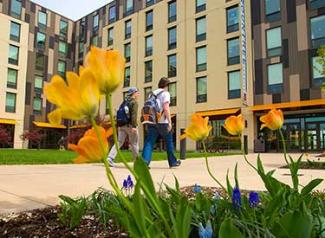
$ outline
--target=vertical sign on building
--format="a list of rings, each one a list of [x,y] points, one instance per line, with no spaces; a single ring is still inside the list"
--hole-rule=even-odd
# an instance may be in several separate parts
[[[247,96],[247,50],[246,41],[247,43],[246,28],[246,23],[245,4],[245,0],[241,0],[240,4],[241,14],[241,44],[242,68],[242,100],[244,105],[248,105]]]

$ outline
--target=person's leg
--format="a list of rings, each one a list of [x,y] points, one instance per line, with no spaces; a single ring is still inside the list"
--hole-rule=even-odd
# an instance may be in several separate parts
[[[124,127],[119,127],[118,130],[118,139],[119,147],[120,147],[124,144],[127,134]],[[108,159],[114,160],[117,154],[117,150],[115,144],[114,144],[110,151],[108,155]]]
[[[154,145],[157,139],[158,135],[157,127],[154,125],[150,125],[149,123],[144,145],[142,155],[143,160],[145,161],[147,165],[149,165],[151,161],[152,157],[152,153]]]
[[[176,164],[177,163],[177,159],[174,153],[174,148],[172,132],[170,131],[168,131],[168,125],[166,124],[160,124],[159,127],[161,136],[163,137],[166,143],[166,149],[167,153],[168,161],[169,166],[172,166]]]
[[[135,133],[132,132],[132,128],[130,127],[127,132],[128,132],[129,142],[133,156],[133,159],[136,160],[139,154],[139,138],[138,131]]]

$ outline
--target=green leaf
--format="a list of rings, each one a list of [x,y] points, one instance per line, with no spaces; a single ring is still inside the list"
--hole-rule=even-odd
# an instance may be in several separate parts
[[[233,189],[231,184],[229,180],[229,168],[227,171],[226,179],[227,187],[227,191],[229,196],[232,197],[232,195]]]
[[[313,219],[311,215],[307,211],[306,207],[303,205],[301,209],[294,211],[287,212],[280,220],[277,225],[273,231],[275,237],[280,238],[285,238],[289,237],[296,238],[310,238],[311,236],[313,226],[312,219]]]
[[[238,163],[236,163],[234,174],[235,182],[237,188],[239,188],[238,175]]]
[[[153,181],[147,165],[145,163],[143,159],[137,159],[134,164],[134,169],[138,177],[142,179],[141,180],[142,186],[145,186],[148,190],[152,196],[156,197],[156,193]]]
[[[301,195],[305,196],[306,195],[307,195],[316,187],[321,183],[323,182],[323,179],[315,179],[313,180],[306,185],[301,191]]]
[[[240,232],[238,228],[234,226],[232,220],[228,218],[229,219],[224,220],[221,225],[219,232],[219,238],[245,238],[245,236]]]
[[[134,200],[134,207],[136,216],[135,218],[135,222],[137,225],[139,230],[142,235],[142,237],[148,237],[146,225],[146,221],[147,215],[145,212],[145,205],[143,200],[143,196],[141,195],[140,184],[139,182],[138,182],[135,187],[135,191],[133,196]]]

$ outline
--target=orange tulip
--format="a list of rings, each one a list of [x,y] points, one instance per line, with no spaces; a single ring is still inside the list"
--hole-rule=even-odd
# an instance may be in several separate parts
[[[240,115],[236,116],[232,116],[228,117],[225,121],[224,127],[228,132],[230,134],[234,136],[241,135],[243,131],[245,126],[244,123],[244,119],[241,113]]]
[[[208,137],[209,133],[212,128],[212,127],[208,125],[209,118],[207,117],[203,118],[203,117],[197,114],[193,114],[192,117],[191,124],[185,130],[185,135],[184,133],[181,137],[181,140],[186,138],[187,137],[188,137],[195,141],[199,141],[203,140]]]
[[[284,122],[284,119],[283,114],[281,110],[272,109],[265,115],[261,117],[260,116],[260,121],[263,123],[261,127],[261,130],[265,127],[269,128],[271,130],[277,130],[281,128]]]
[[[68,144],[68,148],[78,153],[79,155],[74,161],[74,163],[87,163],[101,161],[99,160],[105,159],[106,156],[108,151],[108,143],[107,138],[109,138],[113,133],[113,131],[111,127],[107,132],[104,128],[100,127],[98,127],[103,143],[104,148],[101,148],[101,145],[94,128],[87,130],[83,137],[80,139],[77,145],[73,144]]]
[[[123,56],[119,52],[115,50],[108,50],[102,49],[92,46],[90,51],[87,55],[85,59],[85,67],[90,69],[94,74],[98,84],[101,93],[105,94],[109,94],[116,90],[123,80],[124,76],[125,64],[125,60]]]
[[[48,114],[48,118],[51,124],[60,124],[62,119],[62,118],[67,119],[75,120],[88,119],[95,116],[97,114],[99,106],[99,100],[100,98],[98,86],[93,74],[89,69],[84,69],[79,77],[76,73],[70,72],[66,72],[67,84],[60,76],[56,75],[52,77],[51,82],[44,87],[44,93],[48,101],[57,106],[57,109]]]

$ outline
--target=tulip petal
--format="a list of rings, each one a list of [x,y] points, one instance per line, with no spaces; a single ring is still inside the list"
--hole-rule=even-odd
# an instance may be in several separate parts
[[[48,114],[48,116],[47,116],[50,123],[50,124],[57,125],[61,125],[62,115],[61,110],[59,109],[57,109],[53,111]]]

